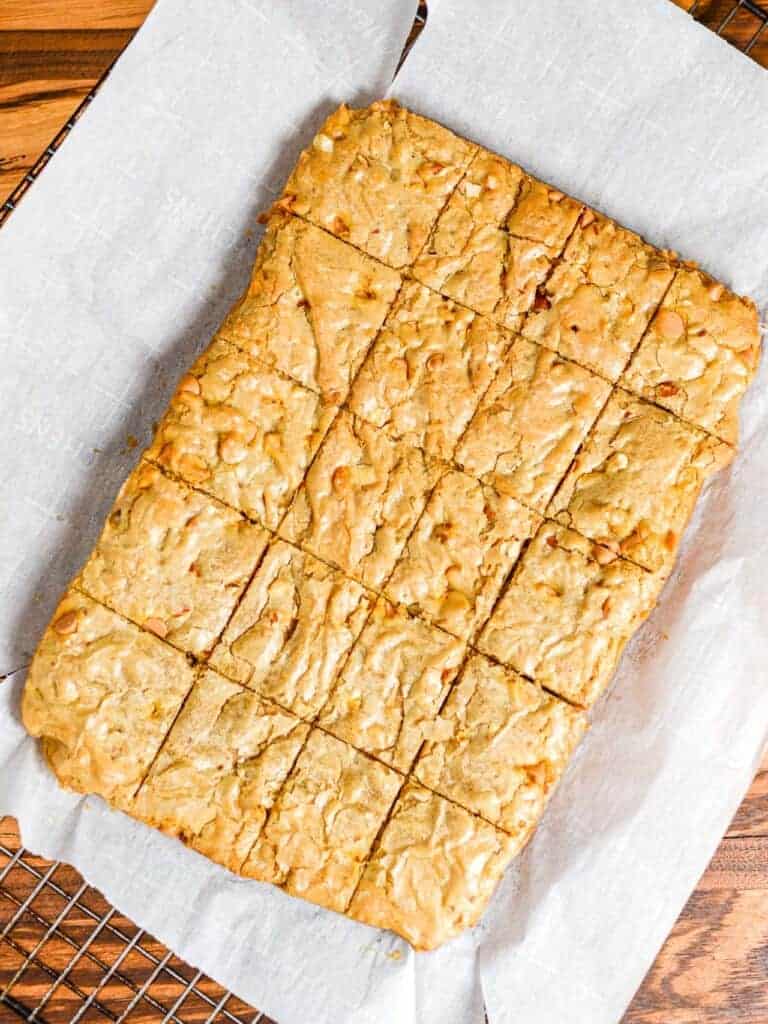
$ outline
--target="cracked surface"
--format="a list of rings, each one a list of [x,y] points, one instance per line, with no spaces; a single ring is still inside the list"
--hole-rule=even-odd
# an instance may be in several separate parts
[[[263,827],[266,817],[307,736],[310,726],[207,669],[194,687],[137,796],[134,808],[135,815],[231,870],[238,871]]]
[[[305,386],[319,391],[332,403],[342,402],[370,344],[384,320],[401,284],[399,275],[302,220],[278,212],[270,216],[246,292],[225,319],[218,333],[239,347],[284,371]]]
[[[210,659],[210,664],[224,675],[248,687],[302,717],[313,718],[325,702],[346,656],[363,627],[373,600],[362,587],[306,553],[278,540],[272,544]]]
[[[558,241],[560,236],[554,225],[549,235],[543,227],[546,214],[532,227],[530,222],[531,186],[519,167],[488,151],[480,150],[442,212],[427,244],[413,267],[413,275],[425,284],[511,329],[519,329],[525,313],[533,303],[537,288],[547,275],[558,250],[540,240],[514,237],[505,227],[523,185],[529,213],[517,216],[515,223]],[[558,206],[555,218],[562,214]]]
[[[453,471],[446,474],[436,488],[386,588],[389,597],[463,639],[471,639],[490,614],[494,602],[519,553],[522,544],[536,529],[540,518],[509,496],[500,494],[463,473]]]
[[[601,378],[550,351],[519,337],[505,358],[503,366],[482,401],[456,452],[456,461],[463,469],[504,493],[509,494],[542,512],[565,474],[576,451],[596,419],[610,391],[610,385]]]
[[[732,444],[738,443],[738,409],[741,399],[756,371],[760,353],[760,339],[757,309],[751,301],[734,294],[705,274],[685,267],[677,271],[674,281],[636,352],[623,378],[625,386]]]
[[[494,324],[410,281],[405,286],[393,311],[369,353],[353,386],[349,403],[352,411],[408,445],[420,448],[429,456],[446,460],[452,456],[457,441],[501,363],[501,357],[511,339]]]
[[[371,588],[380,587],[389,575],[439,475],[439,466],[427,459],[422,451],[397,444],[379,429],[343,411],[327,435],[314,462],[279,531],[281,535],[321,558],[326,559]]]
[[[574,229],[583,204],[549,185],[525,174],[513,208],[506,219],[506,228],[512,235],[544,244],[559,253]]]
[[[680,538],[705,480],[730,462],[734,450],[658,408],[619,390],[614,392],[549,507],[549,513],[562,523],[653,571],[667,572],[672,568]]]
[[[120,490],[92,554],[76,582],[86,593],[181,649],[200,656],[209,653],[245,587],[267,543],[268,534],[232,510],[167,477],[153,465],[142,461]]]
[[[663,583],[663,577],[648,572],[566,528],[546,522],[526,550],[515,573],[477,644],[482,650],[572,702],[587,707],[593,705],[611,679],[625,644],[652,610]]]
[[[511,837],[452,803],[410,781],[396,802],[392,814],[368,863],[348,911],[349,915],[367,924],[393,930],[407,940],[416,950],[430,950],[477,923],[517,846]]]
[[[366,857],[402,783],[401,777],[389,768],[370,759],[339,740],[315,730],[311,734],[243,868],[244,875],[283,886],[287,892],[339,912],[344,912],[360,877]]]
[[[399,267],[411,264],[421,249],[438,214],[477,148],[434,122],[409,112],[392,100],[384,100],[358,111],[342,105],[328,118],[310,146],[301,155],[285,187],[280,206],[297,213],[390,266]]]
[[[568,243],[564,256],[540,291],[539,298],[523,325],[522,332],[525,336],[568,357],[613,381],[617,380],[633,352],[673,276],[672,266],[664,254],[644,243],[639,236],[588,209],[582,216],[579,225]]]
[[[70,589],[59,604],[39,644],[29,671],[22,702],[22,719],[30,735],[42,738],[43,754],[62,785],[77,792],[98,794],[118,807],[127,808],[193,682],[193,670],[184,655],[79,592]]]
[[[146,456],[191,484],[271,528],[276,529],[336,413],[336,407],[323,403],[319,396],[220,339],[205,352],[181,380]]]
[[[436,715],[459,669],[465,648],[460,641],[383,599],[379,599],[341,674],[339,681],[318,720],[319,724],[340,738],[404,772],[409,771],[424,739],[431,733]]]
[[[434,730],[438,738],[426,744],[415,766],[416,777],[427,786],[510,833],[517,850],[523,847],[544,812],[545,806],[586,726],[586,716],[509,670],[477,654],[469,660],[456,687],[452,690]]]

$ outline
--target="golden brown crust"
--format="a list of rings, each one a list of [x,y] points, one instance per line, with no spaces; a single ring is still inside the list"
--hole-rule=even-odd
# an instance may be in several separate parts
[[[460,436],[501,363],[501,356],[512,340],[493,323],[411,281],[405,285],[395,307],[369,353],[353,386],[349,404],[352,411],[408,445],[422,449],[429,456],[449,460]]]
[[[487,483],[542,512],[568,468],[572,459],[597,417],[610,392],[610,385],[601,378],[550,351],[519,337],[505,358],[503,366],[482,401],[457,450],[456,461],[463,469]]]
[[[405,936],[417,948],[433,948],[478,920],[506,864],[531,833],[584,727],[583,713],[605,688],[623,646],[653,605],[704,480],[732,457],[738,403],[756,368],[759,347],[756,309],[706,276],[501,158],[386,100],[360,111],[339,107],[302,156],[267,222],[248,288],[178,389],[145,457],[121,490],[92,556],[57,611],[35,655],[24,698],[24,720],[64,785],[103,796],[228,867]]]
[[[673,565],[679,541],[705,480],[730,462],[734,450],[677,419],[670,414],[619,389],[614,392],[549,507],[549,513],[565,525],[631,559],[647,569],[667,573]]]
[[[329,117],[309,147],[301,155],[285,187],[280,205],[302,216],[390,266],[399,267],[411,264],[424,244],[436,218],[477,148],[434,122],[414,114],[391,100],[382,100],[358,111],[342,105]]]
[[[583,207],[580,202],[564,194],[546,183],[526,175],[522,183],[513,208],[506,219],[506,228],[512,235],[542,243],[559,253],[572,233]]]
[[[243,875],[282,886],[287,892],[339,912],[346,910],[376,836],[402,784],[402,777],[387,767],[367,757],[341,741],[315,729],[308,740],[243,868]]]
[[[325,702],[348,653],[364,625],[372,603],[370,595],[359,585],[325,564],[285,542],[278,540],[273,542],[210,659],[210,664],[224,675],[248,687],[301,717],[313,718]]]
[[[62,785],[82,793],[96,793],[119,807],[127,808],[192,685],[194,674],[184,655],[73,588],[61,600],[39,644],[27,676],[22,705],[22,719],[29,734],[43,738],[43,753]]]
[[[586,716],[525,679],[480,655],[471,657],[436,723],[436,738],[425,745],[414,768],[420,782],[509,833],[519,850],[526,843],[542,815],[548,800],[586,728]]]
[[[516,560],[523,543],[535,530],[541,518],[507,495],[503,495],[463,473],[453,471],[446,474],[436,488],[386,588],[388,596],[462,639],[470,640],[486,620],[505,579]]]
[[[221,339],[216,340],[182,379],[145,456],[197,488],[201,489],[273,530],[277,528],[337,410],[317,395]]]
[[[480,150],[442,212],[427,244],[413,267],[413,275],[425,284],[512,329],[519,329],[525,312],[533,305],[537,288],[548,274],[558,250],[535,239],[514,237],[505,227],[526,179],[519,167],[488,151]],[[521,225],[531,227],[523,215],[517,219]],[[526,195],[531,192],[530,186],[526,185]]]
[[[478,641],[479,648],[572,702],[589,708],[608,685],[625,644],[654,607],[664,577],[646,571],[568,529],[545,522],[522,557],[513,577]]]
[[[460,641],[383,599],[379,599],[341,674],[339,681],[318,720],[320,725],[341,739],[404,772],[409,772],[423,740],[431,733],[436,715],[459,669],[465,648]]]
[[[700,271],[683,268],[678,270],[671,286],[640,344],[623,378],[625,386],[733,445],[738,442],[738,410],[740,402],[756,371],[760,354],[758,314],[754,303],[731,292]]]
[[[409,782],[397,800],[391,816],[369,861],[348,910],[349,915],[367,924],[393,930],[407,940],[416,950],[430,950],[477,923],[517,846],[511,837],[463,809],[413,782]]]
[[[309,727],[291,715],[207,669],[197,681],[136,798],[132,813],[235,872],[240,868],[261,831],[267,815],[308,734]]]
[[[617,380],[641,337],[673,276],[672,266],[664,255],[643,242],[640,237],[590,210],[583,215],[579,226],[565,249],[564,257],[543,287],[538,305],[528,315],[522,329],[525,336],[556,351],[613,381]]]
[[[157,467],[142,461],[120,490],[92,554],[76,582],[86,593],[181,649],[200,656],[209,653],[245,587],[267,543],[268,534],[232,510],[198,492],[167,478]]]
[[[337,566],[346,573],[373,588],[381,587],[391,571],[439,475],[439,467],[420,450],[399,445],[377,428],[343,410],[327,435],[279,531],[287,539]]]
[[[396,296],[400,283],[400,276],[315,227],[278,211],[269,219],[246,292],[222,324],[219,334],[244,350],[287,373],[301,383],[322,393],[330,403],[343,402],[352,380]]]

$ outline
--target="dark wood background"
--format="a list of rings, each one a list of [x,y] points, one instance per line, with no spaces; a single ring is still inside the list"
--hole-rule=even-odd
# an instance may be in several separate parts
[[[622,1024],[768,1024],[768,759],[624,1019]],[[67,133],[65,129],[148,14],[153,0],[0,0],[0,205],[10,197],[7,213]],[[143,934],[127,954],[123,952],[138,929],[114,910],[108,927],[103,928],[47,1002],[41,1017],[44,1024],[68,1024],[110,965],[120,963],[81,1020],[116,1020],[135,1001],[126,1019],[131,1024],[156,1024],[167,1019],[193,1024],[206,1021],[252,1022],[255,1012],[231,996],[214,1018],[210,1008],[226,996],[224,991]],[[10,860],[20,844],[15,822],[7,817],[0,826],[0,875],[0,998],[5,989],[18,1006],[34,1007],[94,928],[89,906],[100,916],[111,909],[99,895],[88,888],[35,954],[32,965],[16,975],[67,902],[50,884],[43,885],[27,911],[13,918],[36,884],[36,876]],[[761,10],[768,9],[767,0],[673,0],[698,19],[768,68],[768,27],[762,27]],[[51,877],[61,891],[72,897],[82,884],[74,870],[61,865]],[[26,859],[41,874],[50,866],[30,854]],[[0,1023],[17,1018],[0,1000]],[[167,1014],[191,982],[195,984],[169,1018]],[[152,969],[167,956],[166,966],[151,979]]]

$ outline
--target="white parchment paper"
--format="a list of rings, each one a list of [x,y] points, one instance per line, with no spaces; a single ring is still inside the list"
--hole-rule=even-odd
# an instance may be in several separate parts
[[[23,670],[63,586],[92,546],[103,515],[170,395],[175,379],[206,341],[245,281],[256,244],[254,214],[267,205],[316,124],[337,101],[361,102],[385,91],[412,18],[413,4],[404,0],[263,3],[252,0],[161,0],[90,109],[0,234],[0,672],[12,673],[0,687],[0,811],[18,816],[27,846],[73,863],[122,910],[178,952],[284,1024],[481,1024],[485,1002],[491,1024],[616,1024],[704,867],[752,777],[768,728],[768,560],[763,539],[768,482],[768,372],[765,365],[744,407],[742,455],[708,490],[660,606],[633,644],[537,836],[504,881],[481,927],[433,954],[415,954],[401,941],[234,876],[91,798],[79,799],[58,789],[17,718]],[[675,247],[738,288],[768,304],[768,76],[663,0],[559,0],[555,2],[431,0],[428,25],[392,89],[394,95],[582,197],[658,243]]]

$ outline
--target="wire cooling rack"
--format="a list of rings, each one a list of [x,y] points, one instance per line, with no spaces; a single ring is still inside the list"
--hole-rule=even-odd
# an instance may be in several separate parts
[[[136,1024],[273,1024],[266,1017],[175,956],[152,937],[113,909],[99,892],[86,884],[74,869],[59,862],[47,862],[23,849],[13,819],[0,821],[0,1020],[5,1024],[20,1020],[42,1024],[93,1024],[97,1022]]]
[[[187,964],[109,905],[100,893],[88,885],[74,869],[60,862],[48,862],[23,849],[13,820],[0,819],[0,1024],[21,1020],[36,1024],[92,1024],[107,1021],[124,1024],[274,1024],[268,1018]],[[768,0],[672,0],[702,23],[763,66],[768,68]],[[108,70],[0,208],[0,227],[68,135],[108,75]],[[421,3],[403,54],[403,59],[426,23],[426,3]]]

